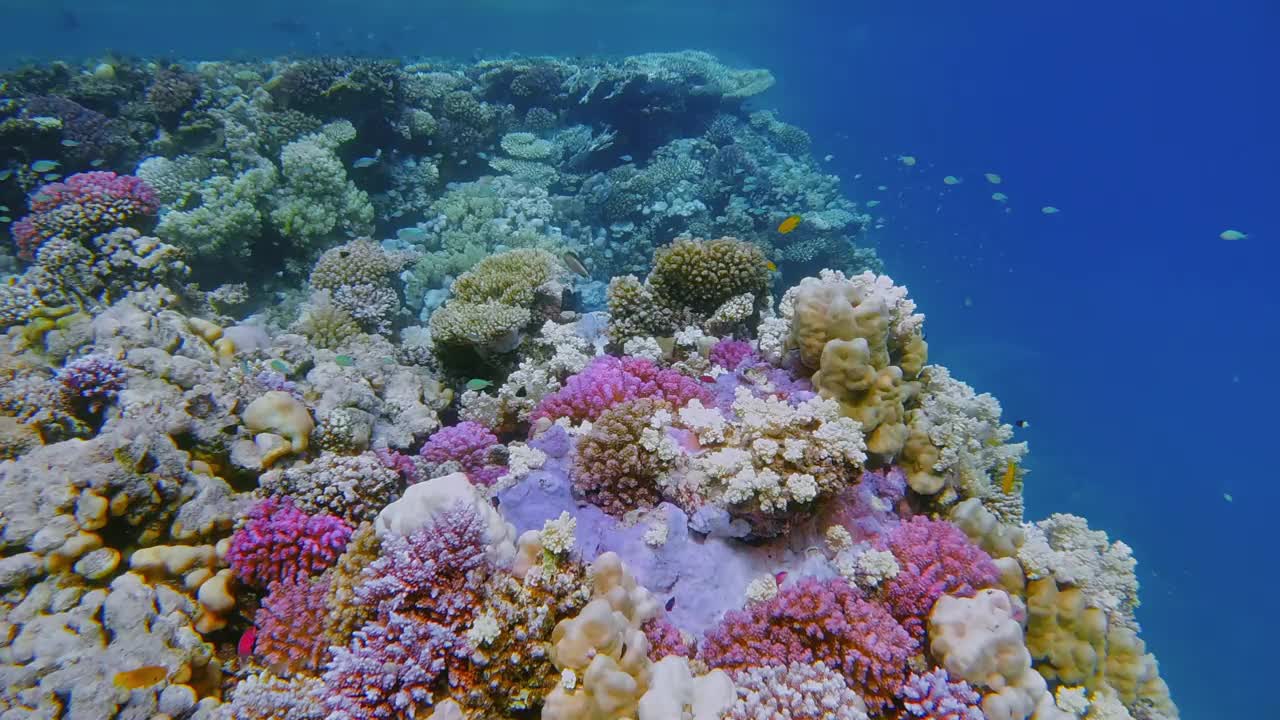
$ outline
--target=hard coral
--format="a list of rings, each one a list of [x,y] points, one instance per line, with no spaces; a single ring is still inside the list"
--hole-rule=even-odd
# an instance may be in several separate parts
[[[89,403],[96,405],[112,400],[124,388],[127,375],[125,367],[115,360],[104,355],[89,355],[72,360],[59,370],[55,377],[65,390]]]
[[[20,257],[31,261],[42,243],[57,238],[84,244],[96,236],[121,227],[139,225],[158,210],[159,204],[154,192],[144,181],[132,176],[121,176],[112,172],[98,171],[73,175],[64,181],[42,186],[32,197],[30,204],[31,213],[14,224],[11,229]]]
[[[675,407],[681,407],[694,398],[710,403],[710,396],[698,382],[673,370],[661,369],[651,361],[640,358],[601,356],[592,361],[583,371],[567,379],[562,389],[545,397],[532,416],[533,421],[545,417],[553,420],[564,417],[574,421],[595,420],[608,408],[623,401],[641,398],[656,397]]]
[[[260,587],[268,586],[272,581],[289,581],[317,574],[334,563],[345,547],[352,531],[345,521],[330,515],[308,515],[294,506],[292,499],[269,497],[253,505],[248,514],[248,521],[232,535],[226,558],[228,563],[242,580]]]
[[[354,591],[360,603],[379,608],[382,613],[392,611],[455,630],[462,630],[470,621],[483,598],[483,586],[492,568],[485,556],[485,524],[478,514],[464,505],[456,504],[438,515],[432,523],[406,536],[388,535],[383,538],[383,555],[364,571],[365,580]]]
[[[883,589],[886,606],[917,641],[923,639],[928,616],[938,598],[945,594],[960,597],[971,596],[976,590],[996,584],[1000,575],[990,557],[970,541],[960,529],[948,522],[919,516],[896,526],[879,544],[893,553],[900,569],[896,576],[884,583]]]
[[[770,281],[770,273],[764,254],[755,246],[730,236],[712,240],[681,238],[655,252],[653,269],[647,280],[659,301],[670,307],[683,307],[708,316],[730,299],[749,292],[760,302],[767,295]]]
[[[981,708],[981,695],[964,681],[952,681],[946,670],[939,668],[923,675],[913,673],[902,690],[902,695],[908,715],[903,717],[924,718],[928,720],[986,720]]]
[[[772,599],[746,609],[727,613],[720,626],[708,634],[700,649],[701,657],[712,667],[739,669],[759,666],[822,662],[843,675],[851,687],[862,694],[869,709],[876,713],[889,707],[906,678],[907,661],[918,649],[918,643],[882,608],[861,598],[855,589],[842,580],[821,581],[807,578],[786,586]]]
[[[255,619],[257,630],[255,651],[274,666],[293,672],[317,669],[323,665],[330,643],[328,637],[317,630],[324,626],[327,613],[325,601],[330,589],[329,581],[323,578],[315,580],[303,577],[286,582],[272,582]]]
[[[821,662],[811,663],[793,662],[787,665],[746,668],[733,673],[733,680],[739,696],[724,720],[758,720],[762,718],[786,718],[790,720],[867,720],[864,701],[848,685],[844,677]]]
[[[335,647],[324,676],[327,691],[325,702],[330,711],[329,720],[387,720],[416,717],[433,703],[434,689],[446,669],[446,655],[454,652],[461,641],[444,627],[392,612],[384,619],[370,623],[355,634],[349,647]]]
[[[641,398],[622,402],[609,408],[597,417],[589,434],[579,440],[571,475],[575,493],[611,515],[621,517],[631,510],[655,506],[661,498],[658,480],[665,466],[660,447],[646,447],[646,431],[654,432],[650,427],[651,420],[656,412],[670,407],[656,398]]]
[[[490,485],[506,472],[506,468],[491,461],[494,449],[499,449],[498,439],[485,427],[475,422],[464,421],[456,425],[443,428],[434,433],[423,446],[419,454],[427,461],[434,464],[457,463],[473,483]]]

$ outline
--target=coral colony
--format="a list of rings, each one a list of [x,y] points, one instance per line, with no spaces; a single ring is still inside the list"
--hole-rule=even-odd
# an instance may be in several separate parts
[[[1135,562],[1128,547],[1071,515],[1024,519],[1021,492],[1027,450],[995,401],[929,361],[922,313],[860,239],[872,217],[814,162],[806,132],[746,103],[774,83],[768,71],[729,68],[707,53],[687,52],[607,60],[538,58],[405,64],[358,58],[182,65],[125,62],[17,70],[0,77],[0,189],[11,279],[0,287],[0,324],[6,331],[0,380],[0,718],[624,720],[723,719],[1175,720],[1179,714],[1138,632]]]

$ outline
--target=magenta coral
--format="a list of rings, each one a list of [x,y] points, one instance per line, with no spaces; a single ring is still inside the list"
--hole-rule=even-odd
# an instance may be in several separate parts
[[[584,370],[568,378],[563,388],[545,397],[533,415],[533,421],[545,417],[553,420],[563,417],[576,421],[594,420],[607,409],[619,403],[629,400],[654,397],[661,399],[676,407],[681,407],[694,397],[708,404],[712,400],[699,382],[673,370],[660,368],[647,358],[601,356],[594,359]]]
[[[300,578],[290,582],[272,582],[255,619],[257,630],[255,651],[275,667],[294,672],[301,670],[315,670],[322,666],[329,647],[328,637],[320,629],[324,626],[328,613],[326,599],[330,585],[327,579]]]
[[[749,361],[753,364],[760,361],[749,342],[740,340],[722,339],[711,348],[708,359],[714,364],[731,371],[737,370],[744,361]]]
[[[822,662],[842,674],[851,687],[863,696],[869,709],[878,711],[891,706],[898,691],[905,681],[908,659],[919,650],[917,641],[883,608],[860,597],[856,589],[840,579],[822,581],[807,577],[782,589],[774,598],[743,610],[727,612],[719,627],[710,632],[701,644],[700,653],[709,666],[734,669],[772,665]]]
[[[952,682],[946,670],[940,668],[923,675],[912,674],[902,691],[902,696],[907,713],[903,719],[924,718],[928,720],[986,720],[980,705],[982,696],[964,681]]]
[[[265,587],[274,581],[291,581],[317,574],[332,565],[345,548],[352,532],[351,527],[340,518],[325,514],[311,516],[295,507],[291,498],[270,497],[256,503],[247,514],[248,520],[233,534],[226,558],[229,565],[241,579],[255,586]]]
[[[497,437],[484,426],[472,421],[465,421],[456,425],[440,429],[431,436],[421,448],[420,455],[429,462],[439,464],[454,462],[458,464],[473,483],[490,485],[506,471],[505,467],[490,462],[490,456],[494,448],[499,445]]]
[[[482,600],[483,587],[491,568],[485,556],[484,522],[474,510],[460,503],[442,512],[432,523],[406,537],[389,535],[383,539],[382,556],[364,570],[364,580],[354,591],[360,604],[377,607],[380,614],[394,611],[459,630],[469,623]]]
[[[963,532],[949,522],[918,516],[897,526],[880,540],[881,549],[891,550],[899,565],[899,573],[882,586],[884,600],[890,611],[917,640],[923,638],[928,615],[937,599],[944,594],[968,597],[978,589],[994,585],[1000,575],[989,555],[973,544]]]
[[[422,622],[398,613],[390,613],[385,619],[370,623],[355,633],[349,648],[335,648],[324,675],[327,692],[325,701],[330,711],[329,720],[381,720],[422,717],[427,714],[421,710],[432,706],[435,687],[446,669],[446,656],[459,653],[460,640],[446,628],[432,623]]]
[[[154,192],[142,179],[131,176],[121,176],[111,172],[99,171],[73,175],[64,182],[53,183],[40,187],[30,200],[30,214],[13,224],[11,230],[21,258],[31,261],[40,245],[54,237],[78,243],[85,243],[97,236],[118,228],[138,225],[143,219],[156,213],[160,205]]]
[[[646,621],[641,628],[649,643],[649,658],[654,661],[670,655],[675,655],[685,657],[694,657],[696,649],[693,644],[687,641],[680,631],[664,614]]]

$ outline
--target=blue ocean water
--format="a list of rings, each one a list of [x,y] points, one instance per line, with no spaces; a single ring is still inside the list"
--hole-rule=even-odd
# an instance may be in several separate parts
[[[118,53],[192,58],[340,52],[377,55],[630,52],[695,48],[715,52],[728,62],[770,68],[779,84],[755,102],[812,133],[814,148],[857,200],[879,199],[885,226],[870,235],[891,276],[908,286],[927,315],[933,358],[979,389],[999,396],[1009,417],[1029,420],[1028,515],[1074,512],[1132,546],[1140,562],[1143,634],[1186,718],[1280,717],[1280,701],[1265,692],[1279,632],[1271,614],[1280,586],[1269,523],[1280,498],[1271,447],[1280,384],[1271,369],[1280,340],[1280,295],[1272,278],[1280,262],[1280,224],[1273,213],[1280,161],[1280,99],[1275,91],[1280,6],[1263,0],[1152,3],[864,2],[831,3],[523,2],[415,3],[381,2],[246,3],[0,3],[8,28],[2,58]],[[1250,235],[1243,241],[1218,239],[1228,227]],[[1003,177],[998,188],[982,177],[988,171]]]

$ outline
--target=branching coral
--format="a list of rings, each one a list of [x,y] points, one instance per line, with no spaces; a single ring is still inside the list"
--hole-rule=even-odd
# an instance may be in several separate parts
[[[330,643],[325,634],[316,630],[324,626],[327,610],[325,599],[331,587],[327,578],[313,579],[302,577],[285,582],[272,582],[255,618],[257,630],[255,651],[272,665],[293,672],[318,669],[323,665]]]
[[[389,331],[391,322],[400,308],[399,298],[391,283],[391,277],[402,269],[414,257],[407,253],[387,253],[380,245],[366,238],[354,240],[326,251],[317,262],[311,273],[310,282],[313,289],[328,292],[335,305],[368,330],[385,333]]]
[[[602,356],[593,360],[583,371],[568,378],[561,390],[546,396],[533,414],[532,419],[547,418],[551,419],[568,418],[574,421],[593,420],[610,407],[626,400],[654,397],[662,400],[674,407],[681,407],[694,398],[709,403],[709,396],[696,381],[672,370],[661,369],[651,361],[639,358]]]
[[[674,452],[663,447],[663,438],[649,441],[650,447],[646,447],[646,433],[655,433],[651,426],[655,414],[670,407],[655,398],[641,398],[618,403],[597,416],[590,432],[578,442],[572,473],[573,487],[577,494],[608,513],[621,516],[634,509],[652,507],[660,500],[659,478]]]
[[[892,552],[899,566],[899,572],[882,585],[886,605],[894,616],[917,640],[923,639],[928,615],[937,599],[945,594],[961,597],[972,595],[976,590],[996,584],[999,574],[990,557],[970,541],[964,533],[950,523],[918,516],[895,527],[883,540],[882,545]]]
[[[351,527],[340,519],[330,515],[308,515],[293,505],[292,499],[270,497],[256,503],[249,511],[245,524],[233,535],[225,558],[240,579],[263,588],[273,581],[290,581],[318,574],[334,563],[345,547],[351,534]]]
[[[490,485],[506,472],[506,468],[495,462],[494,450],[499,449],[498,439],[485,427],[475,422],[465,421],[456,425],[443,428],[434,433],[421,448],[420,454],[423,459],[435,466],[441,466],[447,463],[454,463],[467,474],[470,480],[480,485]],[[436,469],[432,471],[435,476],[447,474]]]
[[[726,720],[757,720],[761,718],[787,718],[791,720],[866,720],[867,716],[862,698],[849,688],[844,677],[821,662],[813,663],[792,662],[786,665],[751,667],[736,671],[732,675],[737,691],[737,700],[726,716]]]
[[[139,226],[158,210],[159,204],[154,192],[144,181],[132,176],[121,176],[112,172],[99,171],[72,175],[64,181],[42,186],[32,197],[30,204],[31,213],[14,224],[11,230],[21,258],[34,259],[36,251],[44,242],[57,238],[86,245],[93,237],[118,228]]]
[[[728,612],[720,626],[708,634],[700,649],[700,654],[710,666],[735,669],[773,665],[822,662],[845,677],[850,687],[861,694],[870,710],[878,712],[891,706],[898,691],[906,680],[907,659],[919,649],[916,641],[884,609],[859,597],[857,591],[842,580],[823,581],[804,579],[785,587],[772,599],[744,610]]]
[[[286,496],[301,510],[310,513],[328,513],[356,523],[373,518],[379,510],[394,498],[401,486],[399,474],[382,463],[374,452],[368,452],[352,456],[325,452],[311,462],[292,466],[283,470],[273,470],[260,476],[260,485],[268,493],[275,496]]]
[[[903,702],[908,714],[904,717],[925,718],[929,720],[987,720],[980,707],[981,696],[964,681],[952,681],[945,669],[936,669],[922,675],[913,673],[902,690]]]
[[[330,720],[391,720],[395,718],[412,717],[432,705],[435,688],[445,670],[446,656],[455,653],[462,642],[445,628],[392,612],[385,619],[370,623],[355,634],[349,647],[336,647],[324,675],[327,691],[325,700]]]

